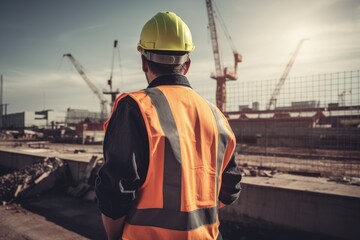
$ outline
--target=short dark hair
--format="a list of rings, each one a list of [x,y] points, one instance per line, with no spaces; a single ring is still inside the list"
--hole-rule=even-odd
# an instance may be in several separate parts
[[[186,68],[185,69],[185,65],[186,63],[176,65],[166,64],[162,64],[147,60],[144,56],[142,56],[148,63],[149,66],[154,74],[158,75],[167,74],[183,74]],[[149,51],[156,54],[169,55],[173,55],[180,56],[188,53],[186,52],[172,51]]]

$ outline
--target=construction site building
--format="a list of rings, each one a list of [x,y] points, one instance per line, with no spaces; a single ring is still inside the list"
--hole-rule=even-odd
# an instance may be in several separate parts
[[[66,118],[65,122],[69,125],[73,125],[84,122],[99,123],[102,121],[101,114],[100,112],[92,112],[88,110],[80,109],[74,109],[68,108],[66,114]]]
[[[51,125],[65,123],[65,112],[55,111],[25,111],[23,112],[14,113],[8,114],[3,116],[2,126],[0,126],[1,129],[9,129],[16,130],[35,127],[40,128],[46,128],[51,127]],[[42,113],[44,114],[37,114]]]

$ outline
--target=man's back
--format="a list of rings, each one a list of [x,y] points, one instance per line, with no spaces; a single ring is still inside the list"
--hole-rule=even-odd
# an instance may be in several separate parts
[[[136,206],[129,215],[124,230],[124,237],[139,234],[138,226],[141,226],[142,234],[153,227],[161,229],[155,232],[151,230],[147,234],[155,234],[152,239],[215,239],[218,233],[218,219],[217,219],[219,187],[223,166],[226,166],[235,147],[235,138],[222,115],[214,106],[195,93],[190,87],[178,85],[164,85],[129,94],[138,104],[144,118],[149,138],[150,153],[149,168],[145,182],[138,192],[139,199]],[[171,74],[166,77],[171,78]]]

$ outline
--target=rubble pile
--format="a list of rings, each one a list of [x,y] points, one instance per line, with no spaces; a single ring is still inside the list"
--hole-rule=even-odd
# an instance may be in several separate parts
[[[8,202],[13,200],[20,196],[24,191],[29,189],[43,181],[47,178],[54,172],[61,168],[65,164],[62,160],[58,158],[51,158],[47,157],[41,161],[14,172],[1,176],[0,177],[0,202]]]
[[[330,177],[328,181],[333,182],[341,183],[351,185],[355,185],[360,186],[360,178],[354,177],[338,176],[333,176],[335,177]]]
[[[248,166],[246,163],[241,166],[241,172],[242,176],[250,176],[254,177],[258,176],[263,177],[271,177],[278,172],[276,168],[266,168],[264,167]]]

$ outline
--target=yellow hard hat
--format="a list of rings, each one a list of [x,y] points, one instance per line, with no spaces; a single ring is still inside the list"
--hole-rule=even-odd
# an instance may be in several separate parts
[[[190,30],[184,21],[173,12],[159,12],[145,24],[143,28],[140,36],[140,40],[137,47],[138,51],[148,50],[171,51],[179,51],[190,52],[194,50],[195,46],[192,41],[192,36]]]

